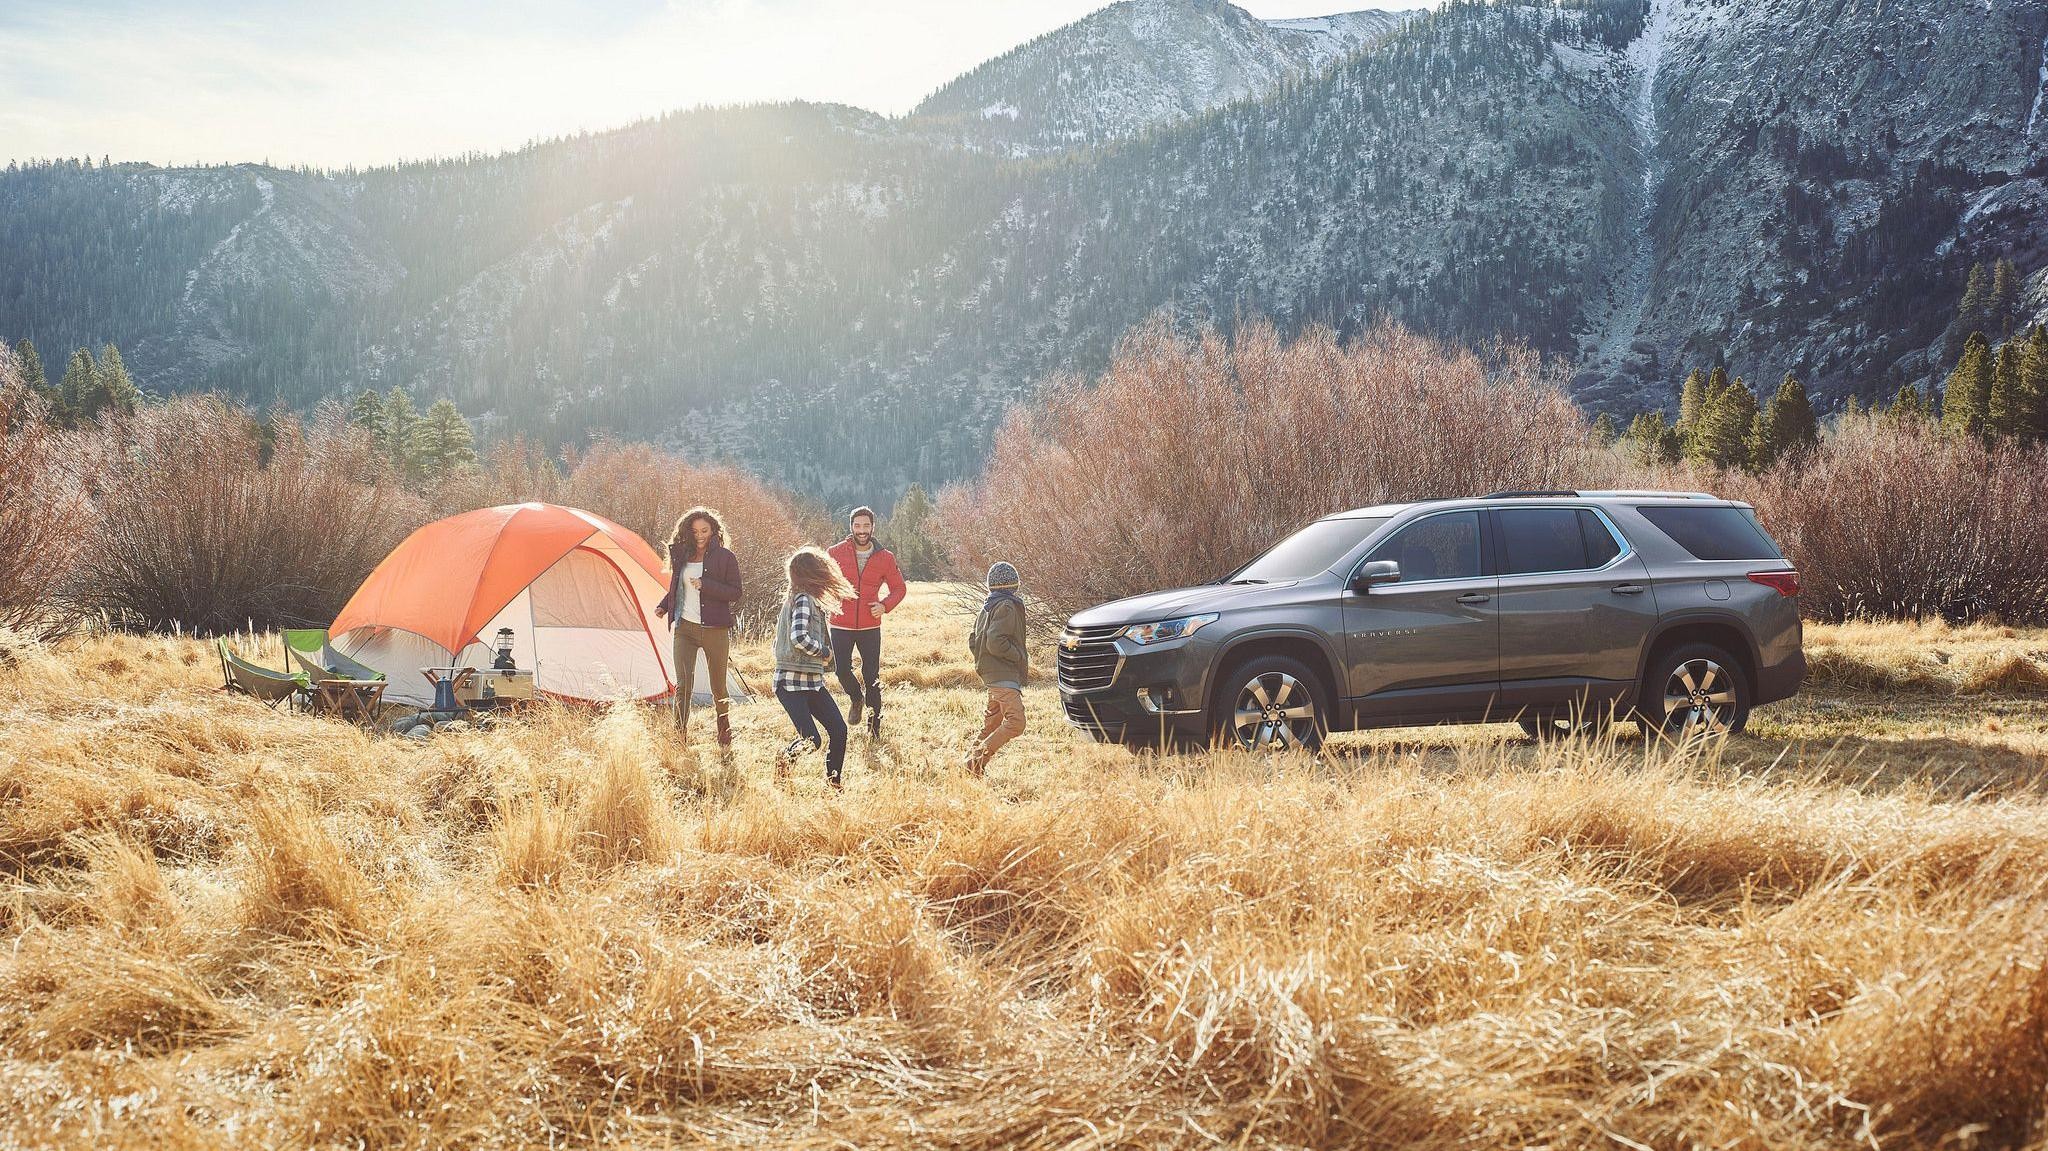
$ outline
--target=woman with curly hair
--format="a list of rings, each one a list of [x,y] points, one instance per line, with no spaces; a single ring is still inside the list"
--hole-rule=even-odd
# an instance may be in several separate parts
[[[775,693],[799,735],[776,756],[777,780],[784,778],[794,761],[825,743],[827,747],[825,769],[828,785],[840,789],[848,729],[837,704],[826,687],[826,674],[833,664],[829,618],[854,591],[837,564],[824,550],[808,545],[791,554],[787,563],[788,587],[775,632]],[[822,723],[826,739],[819,738]]]
[[[672,572],[669,590],[654,610],[673,627],[673,655],[677,678],[674,715],[685,746],[699,651],[703,653],[711,681],[709,690],[714,701],[717,743],[723,748],[733,742],[729,716],[728,662],[735,607],[744,595],[740,569],[717,511],[701,506],[686,511],[677,521],[666,547]]]

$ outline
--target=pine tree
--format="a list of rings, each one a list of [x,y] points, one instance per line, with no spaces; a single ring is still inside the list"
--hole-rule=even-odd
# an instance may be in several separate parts
[[[88,407],[100,393],[99,372],[89,350],[81,348],[74,351],[59,385],[56,409],[60,421],[68,423],[91,419],[96,413]]]
[[[1697,368],[1688,373],[1682,387],[1677,424],[1682,434],[1695,425],[1705,405],[1707,380],[1706,374]]]
[[[1958,305],[1957,315],[1949,327],[1944,346],[1945,358],[1951,362],[1960,361],[1968,333],[1987,330],[1991,327],[1990,298],[1991,286],[1983,264],[1973,264],[1966,282],[1966,288]]]
[[[2011,334],[2019,298],[2019,278],[2016,268],[2009,259],[2001,259],[1995,262],[1987,304],[1988,310],[1986,329],[2000,339]]]
[[[1943,428],[1956,435],[1981,436],[1985,433],[1985,419],[1993,368],[1993,358],[1988,341],[1981,331],[1970,333],[1957,366],[1944,383],[1941,420]]]
[[[2024,392],[2025,382],[2022,377],[2022,341],[2014,339],[2005,341],[1994,358],[1992,376],[1985,407],[1985,435],[1990,436],[2015,436],[2024,434],[2030,421],[2031,407]]]
[[[366,388],[352,401],[347,414],[347,421],[350,425],[364,430],[381,449],[385,449],[385,426],[382,397],[372,389]]]
[[[133,414],[140,400],[140,391],[131,378],[116,346],[111,342],[103,345],[97,364],[99,391],[95,411],[113,411],[123,414]]]
[[[1927,423],[1932,417],[1931,406],[1916,385],[1908,384],[1901,388],[1890,405],[1883,410],[1883,417],[1887,425],[1897,427]]]
[[[1677,429],[1668,424],[1662,411],[1640,413],[1633,419],[1624,440],[1635,457],[1643,464],[1676,463],[1682,456],[1682,447]]]
[[[2026,439],[2048,443],[2048,329],[2036,324],[2027,335],[2020,362],[2021,394],[2026,414],[2018,433]]]
[[[418,445],[420,417],[410,397],[402,387],[394,387],[386,397],[383,408],[383,438],[380,445],[388,457],[401,473],[412,477],[418,473]]]
[[[474,433],[452,401],[444,397],[432,404],[418,430],[418,462],[427,476],[437,478],[456,468],[475,463]]]
[[[1695,460],[1723,468],[1750,467],[1749,440],[1758,410],[1755,394],[1739,379],[1727,383],[1717,390],[1711,377],[1709,383],[1710,398],[1687,452]],[[1716,374],[1725,379],[1725,374],[1717,369]]]
[[[1594,442],[1602,446],[1611,445],[1618,437],[1618,430],[1611,415],[1603,411],[1596,419],[1590,431]]]
[[[942,557],[938,546],[929,533],[929,518],[933,509],[929,498],[920,486],[913,483],[898,500],[891,512],[887,525],[889,543],[906,578],[913,579],[933,579],[939,575]]]
[[[48,401],[52,397],[39,355],[31,340],[24,336],[14,347],[21,371],[23,383],[35,393]]]
[[[1760,414],[1757,427],[1758,434],[1752,446],[1752,465],[1758,470],[1766,469],[1785,455],[1808,452],[1819,443],[1819,421],[1805,387],[1792,373],[1788,373],[1769,403]]]

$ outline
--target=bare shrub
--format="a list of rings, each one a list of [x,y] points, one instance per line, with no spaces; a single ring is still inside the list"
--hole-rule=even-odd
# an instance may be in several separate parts
[[[691,506],[704,505],[718,510],[729,535],[728,543],[739,560],[744,588],[741,627],[754,630],[771,624],[782,593],[782,566],[789,553],[806,540],[794,522],[787,500],[750,474],[729,466],[696,466],[643,444],[600,443],[576,460],[563,485],[562,500],[602,515],[636,531],[662,552],[678,517]]]
[[[0,344],[0,478],[0,605],[0,628],[39,639],[53,638],[66,630],[75,617],[58,603],[58,593],[84,539],[86,509],[82,491],[61,463],[60,438],[48,422],[45,404],[12,375],[12,353]]]
[[[2043,531],[2042,509],[2048,506],[2048,450],[2005,444],[1992,446],[1944,433],[1933,424],[1857,417],[1842,423],[1802,460],[1780,465],[1754,480],[1730,474],[1720,493],[1752,500],[1767,527],[1802,574],[1801,610],[1810,617],[1830,621],[1861,617],[1941,618],[1955,623],[1989,616],[2020,624],[2048,620],[2048,531]]]
[[[1212,331],[1187,338],[1156,321],[1125,338],[1105,374],[1091,385],[1072,377],[1054,382],[1041,405],[1013,408],[998,431],[987,466],[977,482],[941,493],[938,516],[953,567],[963,574],[976,574],[997,558],[1019,564],[1028,586],[1058,612],[1147,589],[1197,583],[1224,575],[1296,527],[1332,511],[1380,502],[1508,489],[1600,486],[1620,459],[1591,445],[1588,423],[1527,351],[1504,349],[1487,359],[1385,324],[1344,345],[1329,329],[1313,328],[1288,344],[1267,324],[1250,325],[1229,341]]]
[[[128,419],[105,422],[77,440],[79,464],[95,498],[89,543],[80,553],[68,597],[79,609],[158,628],[175,622],[207,632],[231,631],[247,622],[293,624],[329,621],[371,570],[426,514],[425,503],[396,485],[363,433],[348,426],[337,408],[322,408],[309,426],[281,412],[269,420],[276,440],[264,462],[259,423],[247,409],[215,395],[194,395],[146,407]]]

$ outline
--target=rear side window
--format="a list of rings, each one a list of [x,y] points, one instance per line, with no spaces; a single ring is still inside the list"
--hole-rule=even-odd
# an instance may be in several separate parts
[[[1530,508],[1526,509],[1503,509],[1498,513],[1506,555],[1503,574],[1527,574],[1581,570],[1590,566],[1577,510],[1568,508]]]
[[[1635,509],[1647,520],[1697,560],[1774,560],[1783,558],[1780,551],[1762,530],[1752,514],[1745,509],[1726,506],[1689,507],[1685,506],[1646,506]]]
[[[1577,513],[1581,534],[1585,542],[1588,566],[1594,568],[1604,567],[1620,555],[1621,549],[1613,534],[1599,517],[1589,510],[1580,509]]]

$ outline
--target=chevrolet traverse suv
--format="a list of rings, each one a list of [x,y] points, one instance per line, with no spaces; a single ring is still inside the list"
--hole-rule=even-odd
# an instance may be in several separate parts
[[[1058,687],[1068,720],[1098,739],[1145,747],[1189,740],[1253,748],[1316,747],[1327,731],[1457,722],[1518,721],[1531,735],[1591,726],[1617,714],[1670,731],[1742,731],[1752,707],[1792,696],[1805,676],[1797,576],[1747,504],[1687,492],[1545,491],[1375,506],[1332,515],[1309,524],[1215,584],[1136,596],[1085,610],[1068,620],[1058,648]]]

